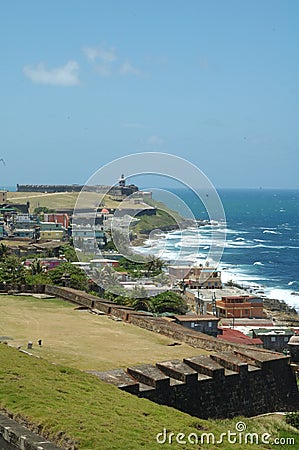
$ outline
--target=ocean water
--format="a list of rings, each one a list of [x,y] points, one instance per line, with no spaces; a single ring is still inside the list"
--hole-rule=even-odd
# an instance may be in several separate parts
[[[0,190],[6,190],[11,192],[15,192],[16,190],[16,186],[0,186]]]
[[[259,189],[255,190],[219,190],[218,192],[224,207],[226,218],[226,225],[219,225],[200,227],[199,232],[193,227],[182,232],[176,231],[165,234],[159,239],[149,241],[150,246],[142,251],[156,254],[168,261],[191,263],[204,261],[209,251],[211,242],[211,232],[216,230],[220,234],[226,232],[226,239],[224,243],[224,251],[219,264],[224,282],[231,279],[246,287],[250,286],[265,293],[267,297],[284,300],[299,311],[299,190],[280,190]],[[197,219],[207,218],[207,214],[201,202],[188,189],[176,189],[174,193],[188,205]]]

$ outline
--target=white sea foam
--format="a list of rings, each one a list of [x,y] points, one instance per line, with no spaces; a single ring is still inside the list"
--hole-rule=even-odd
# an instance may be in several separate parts
[[[260,227],[264,234],[265,238],[268,233],[269,239],[258,239],[248,240],[241,236],[247,232],[237,231],[227,228],[205,226],[207,227],[192,228],[181,231],[177,230],[161,235],[158,239],[151,243],[151,247],[140,247],[141,253],[145,254],[149,253],[158,255],[164,260],[178,264],[182,263],[191,265],[204,262],[212,242],[212,233],[215,233],[218,239],[213,239],[214,245],[222,246],[233,251],[239,252],[243,249],[254,249],[256,248],[276,250],[285,249],[298,249],[298,246],[275,245],[270,244],[270,235],[282,234],[275,228],[267,227]],[[219,267],[222,271],[222,282],[225,283],[231,280],[252,291],[263,290],[268,297],[286,301],[286,303],[294,307],[299,310],[299,295],[292,295],[292,289],[297,289],[293,285],[297,282],[293,280],[286,284],[285,289],[280,286],[269,288],[264,287],[263,283],[268,284],[269,281],[262,277],[257,272],[263,263],[257,260],[252,264],[238,266],[227,263],[222,263]],[[271,278],[272,286],[276,281],[278,285],[280,280]],[[224,235],[224,230],[227,235],[226,242],[220,237]]]
[[[280,232],[272,230],[266,229],[262,232],[265,234],[281,234]]]
[[[265,292],[268,298],[284,301],[289,305],[293,307],[298,311],[299,309],[299,293],[296,295],[292,294],[293,291],[287,289],[275,288],[268,288],[270,289],[265,289]]]

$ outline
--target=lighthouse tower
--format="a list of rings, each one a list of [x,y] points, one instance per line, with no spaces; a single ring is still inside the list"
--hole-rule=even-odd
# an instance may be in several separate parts
[[[126,177],[125,179],[124,174],[122,174],[118,181],[119,187],[125,187],[126,181]]]

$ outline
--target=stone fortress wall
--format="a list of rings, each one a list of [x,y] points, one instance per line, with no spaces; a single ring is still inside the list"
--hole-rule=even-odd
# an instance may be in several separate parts
[[[159,317],[153,317],[129,308],[75,289],[56,286],[38,286],[35,290],[56,296],[74,303],[91,309],[95,312],[104,313],[145,329],[168,336],[174,340],[184,342],[194,347],[203,348],[211,352],[209,356],[201,355],[180,360],[158,362],[154,365],[150,364],[105,372],[91,372],[96,376],[128,392],[164,405],[168,405],[200,418],[222,418],[240,415],[248,416],[277,411],[291,411],[299,409],[299,396],[295,376],[290,365],[289,357],[260,348],[224,342],[208,335],[188,329]],[[21,286],[20,291],[30,291],[30,286]]]

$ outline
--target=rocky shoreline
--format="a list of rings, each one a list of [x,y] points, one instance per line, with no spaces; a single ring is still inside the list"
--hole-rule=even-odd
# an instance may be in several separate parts
[[[294,307],[288,305],[284,300],[280,300],[273,298],[264,297],[263,299],[265,312],[268,318],[272,318],[276,325],[285,326],[295,326],[299,327],[299,317],[298,313]],[[159,228],[163,232],[168,232],[182,228],[183,229],[194,226],[194,221],[192,220],[186,219],[179,224],[162,227]],[[146,241],[153,230],[149,229],[138,233],[132,242],[132,246],[144,246]],[[246,289],[235,282],[231,282],[230,286],[233,286],[248,294],[248,289],[254,296],[259,294],[253,290],[248,286]],[[209,222],[205,220],[198,220],[196,225],[203,226]]]
[[[274,299],[264,298],[264,309],[267,315],[271,316],[274,320],[277,325],[288,326],[292,326],[299,327],[299,316],[295,308],[289,306],[285,301]]]

